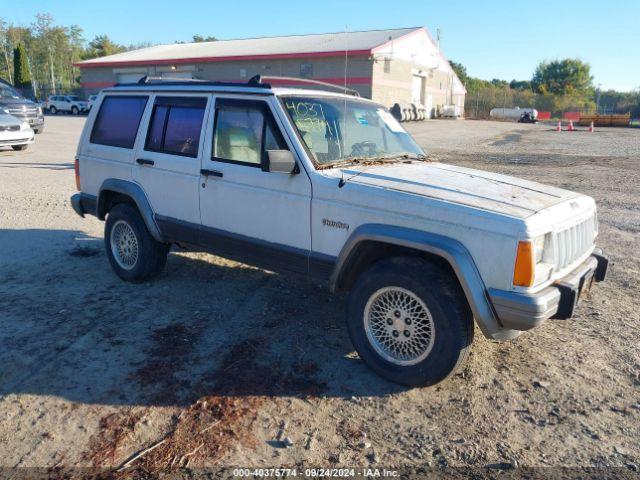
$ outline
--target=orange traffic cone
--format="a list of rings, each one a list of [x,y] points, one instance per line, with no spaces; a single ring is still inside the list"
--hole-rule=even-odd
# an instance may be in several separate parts
[[[561,121],[558,121],[556,128],[557,133],[562,131],[562,126]]]
[[[594,123],[595,122],[591,121],[588,131],[592,133],[593,131],[594,133]]]
[[[568,131],[575,131],[575,128],[574,128],[572,120],[570,120],[569,123],[568,127]]]

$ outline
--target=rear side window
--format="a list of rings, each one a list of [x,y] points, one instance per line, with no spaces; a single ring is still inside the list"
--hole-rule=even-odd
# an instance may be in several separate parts
[[[192,157],[197,157],[201,131],[207,99],[198,97],[158,97],[155,102],[154,108],[150,122],[145,146],[145,150]]]
[[[139,126],[148,98],[147,96],[106,96],[103,100],[92,130],[90,143],[132,149],[134,145]]]

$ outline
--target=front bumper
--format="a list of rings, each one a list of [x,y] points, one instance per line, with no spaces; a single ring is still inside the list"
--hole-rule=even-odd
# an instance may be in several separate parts
[[[605,279],[608,266],[608,259],[599,248],[596,248],[591,256],[575,269],[563,278],[546,288],[534,294],[524,294],[494,289],[489,289],[489,297],[497,315],[499,321],[504,328],[522,331],[534,328],[549,318],[560,319],[567,319],[572,317],[576,306],[582,295],[588,292],[593,282],[600,282]]]
[[[34,142],[34,130],[19,130],[21,131],[1,132],[0,135],[0,146],[12,146],[25,145],[30,144]]]

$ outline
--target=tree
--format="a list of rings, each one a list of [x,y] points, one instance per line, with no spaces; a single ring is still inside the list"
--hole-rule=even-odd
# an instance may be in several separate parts
[[[508,87],[509,85],[509,83],[505,80],[495,78],[493,79],[492,79],[490,83],[495,86],[500,87]]]
[[[208,36],[204,37],[198,34],[194,35],[193,36],[193,42],[195,43],[208,42],[218,41],[217,37],[212,36]]]
[[[550,62],[541,62],[538,66],[534,74],[531,82],[533,87],[538,93],[545,94],[549,93],[559,95],[584,95],[589,94],[592,89],[592,82],[593,78],[590,73],[590,65],[578,59],[567,58],[562,60],[557,60]]]
[[[83,55],[83,59],[89,59],[107,56],[123,52],[127,49],[125,47],[114,42],[106,35],[98,35],[91,41]]]
[[[14,85],[20,89],[31,89],[31,77],[28,64],[27,55],[23,44],[19,44],[14,50]]]
[[[0,48],[5,64],[2,70],[6,75],[9,81],[9,83],[13,83],[10,61],[9,57],[10,47],[8,32],[8,28],[6,22],[0,17]]]
[[[453,61],[449,61],[450,65],[454,71],[461,82],[465,85],[467,84],[468,78],[467,69],[461,64]]]
[[[509,84],[510,88],[516,90],[531,90],[531,82],[529,81],[520,81],[513,79]]]

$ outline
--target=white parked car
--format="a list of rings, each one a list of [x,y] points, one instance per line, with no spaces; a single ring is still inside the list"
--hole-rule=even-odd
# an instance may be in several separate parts
[[[93,94],[95,95],[90,95],[88,98],[87,105],[87,109],[90,111],[98,96],[98,95]]]
[[[76,115],[87,112],[89,108],[87,102],[79,99],[79,97],[74,95],[53,95],[48,98],[46,105],[48,110],[51,114],[55,114],[59,112],[67,112]]]
[[[597,234],[596,207],[592,197],[503,175],[427,161],[424,152],[384,107],[366,99],[327,91],[275,88],[256,79],[244,85],[200,82],[152,82],[104,89],[90,114],[79,143],[76,162],[77,192],[70,201],[78,215],[91,214],[105,220],[105,249],[113,270],[121,279],[139,283],[162,272],[171,244],[204,250],[277,272],[296,274],[325,282],[332,292],[348,292],[347,326],[353,344],[363,361],[383,377],[405,385],[432,385],[447,377],[464,361],[472,342],[475,321],[488,339],[509,340],[551,318],[568,319],[591,284],[605,279],[608,261],[595,243]]]
[[[28,145],[34,142],[35,131],[30,126],[28,122],[22,120],[11,115],[0,113],[0,146],[9,146],[13,148],[13,150],[23,150],[27,149]]]

